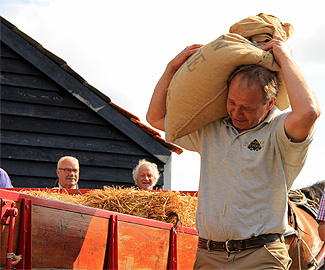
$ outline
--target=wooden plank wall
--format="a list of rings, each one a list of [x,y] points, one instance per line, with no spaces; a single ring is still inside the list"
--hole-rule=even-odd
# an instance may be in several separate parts
[[[80,165],[80,179],[79,184],[80,188],[101,188],[105,185],[121,185],[128,187],[134,184],[132,177],[132,169],[137,163],[139,159],[143,158],[156,163],[162,173],[164,164],[79,101],[68,92],[50,79],[4,44],[1,44],[1,167],[7,171],[15,187],[53,187],[56,177],[56,163],[61,156],[72,155],[79,159]],[[157,187],[161,187],[163,183],[163,176],[160,177]]]

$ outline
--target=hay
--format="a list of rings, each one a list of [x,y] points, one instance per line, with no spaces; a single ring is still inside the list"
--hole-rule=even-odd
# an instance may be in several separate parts
[[[104,186],[104,189],[97,189],[91,190],[83,195],[77,194],[69,195],[67,191],[61,192],[58,188],[34,191],[23,190],[19,192],[49,199],[58,200],[111,211],[156,220],[175,224],[177,221],[177,217],[172,213],[176,213],[180,216],[180,225],[196,229],[195,228],[195,216],[197,205],[197,197],[183,194],[173,191],[151,191],[139,190],[136,188],[117,188]]]
[[[54,188],[50,188],[52,189],[45,188],[47,189],[39,190],[25,190],[23,189],[18,192],[22,193],[39,197],[67,202],[76,204],[80,204],[83,205],[84,201],[83,196],[79,193],[73,194],[69,194],[66,189]]]

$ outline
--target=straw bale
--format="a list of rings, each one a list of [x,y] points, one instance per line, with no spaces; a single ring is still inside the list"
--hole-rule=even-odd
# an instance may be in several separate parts
[[[116,212],[170,223],[176,224],[177,218],[173,213],[176,213],[180,216],[180,225],[196,229],[195,228],[195,216],[197,205],[197,197],[183,194],[173,191],[150,191],[140,190],[136,188],[109,187],[105,186],[104,189],[94,189],[82,195],[78,194],[69,195],[67,191],[63,192],[55,188],[35,191],[22,190],[20,192],[31,195],[73,203],[82,205]]]

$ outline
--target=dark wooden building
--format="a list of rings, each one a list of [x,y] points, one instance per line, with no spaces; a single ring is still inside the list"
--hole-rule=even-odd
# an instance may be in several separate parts
[[[1,109],[1,167],[7,171],[15,187],[52,187],[56,179],[56,166],[59,158],[66,155],[70,155],[79,159],[80,165],[80,177],[79,184],[80,188],[101,188],[106,185],[122,186],[126,187],[133,186],[132,171],[138,160],[144,158],[157,164],[162,175],[158,181],[157,188],[170,189],[170,165],[172,151],[180,153],[181,149],[163,140],[157,132],[140,122],[139,118],[111,102],[109,98],[89,84],[68,66],[66,62],[44,48],[34,40],[22,32],[9,22],[1,17]]]

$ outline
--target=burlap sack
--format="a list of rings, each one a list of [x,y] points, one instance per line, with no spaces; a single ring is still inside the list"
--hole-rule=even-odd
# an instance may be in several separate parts
[[[217,39],[204,46],[184,63],[174,76],[169,87],[167,97],[167,122],[168,130],[170,137],[166,139],[172,142],[176,139],[188,134],[219,118],[227,115],[226,107],[227,89],[227,80],[232,71],[240,65],[255,64],[263,66],[273,71],[277,71],[280,79],[280,85],[276,105],[282,110],[290,106],[280,67],[276,62],[273,55],[270,51],[265,51],[259,48],[274,37],[281,37],[285,40],[292,36],[293,29],[290,24],[282,24],[276,17],[263,14],[249,17],[237,23],[230,28],[230,33],[222,35]]]

